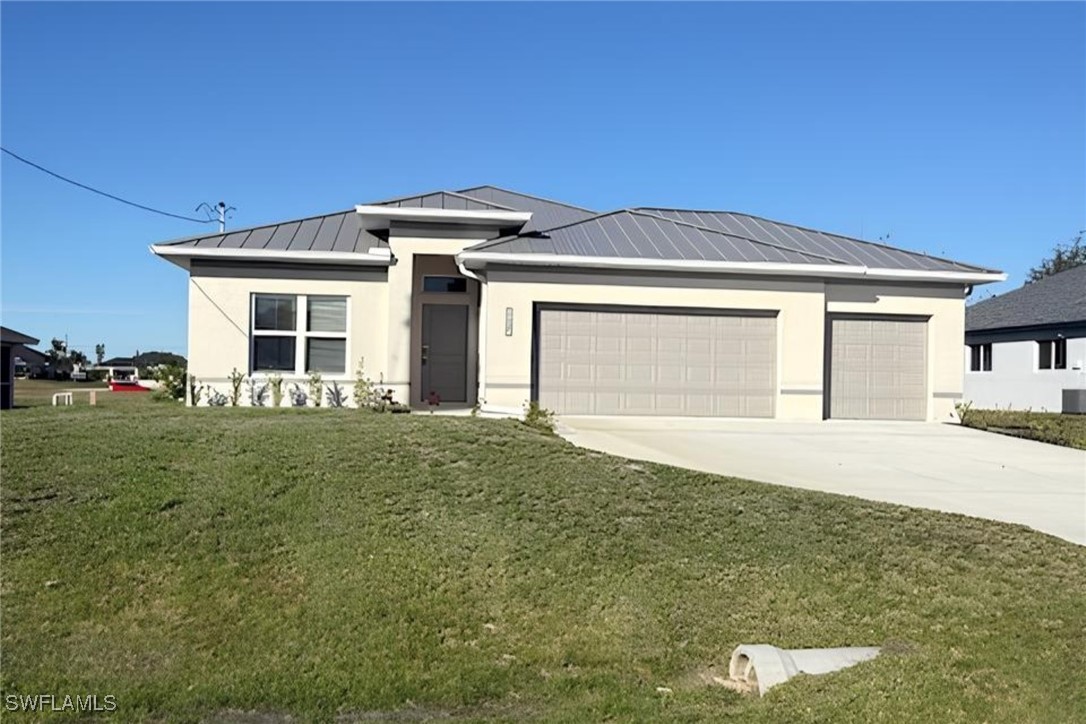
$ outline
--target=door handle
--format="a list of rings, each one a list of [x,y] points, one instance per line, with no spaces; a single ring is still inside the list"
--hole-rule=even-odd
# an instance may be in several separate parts
[[[421,350],[421,360],[422,364],[426,364],[428,360],[429,350],[429,345],[422,345]]]

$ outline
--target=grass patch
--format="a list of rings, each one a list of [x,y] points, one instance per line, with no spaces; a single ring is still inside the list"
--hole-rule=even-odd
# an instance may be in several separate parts
[[[1074,448],[1086,450],[1086,415],[1075,415],[1043,412],[978,409],[959,407],[959,416],[963,425],[974,428]]]
[[[115,694],[118,720],[269,720],[288,714],[303,720],[451,717],[476,720],[805,721],[1074,721],[1086,708],[1086,549],[1021,527],[732,479],[591,453],[512,421],[317,410],[184,409],[167,403],[129,403],[118,406],[22,409],[2,413],[2,693]],[[885,656],[836,675],[795,680],[758,701],[705,683],[740,642],[805,646],[885,645]]]

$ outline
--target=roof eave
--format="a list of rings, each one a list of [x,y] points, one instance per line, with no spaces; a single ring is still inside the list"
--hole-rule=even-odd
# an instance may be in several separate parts
[[[646,271],[678,271],[694,273],[721,273],[795,276],[825,278],[860,278],[891,281],[919,281],[961,284],[981,284],[1006,280],[1006,275],[1002,273],[876,269],[856,265],[834,264],[800,264],[776,262],[749,262],[657,259],[610,257],[592,257],[535,253],[522,254],[465,250],[455,257],[468,268],[482,268],[490,264],[498,264],[520,266],[635,270]]]
[[[302,264],[332,264],[354,266],[367,266],[388,267],[392,262],[390,250],[384,247],[373,247],[364,253],[331,251],[247,249],[212,247],[208,248],[162,245],[151,245],[149,248],[152,253],[187,270],[191,269],[191,260],[196,259],[253,262],[272,262]]]

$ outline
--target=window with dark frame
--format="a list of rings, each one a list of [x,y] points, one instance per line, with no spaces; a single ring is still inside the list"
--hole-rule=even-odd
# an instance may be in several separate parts
[[[1066,369],[1066,339],[1059,339],[1038,341],[1038,370],[1061,370]]]
[[[465,293],[467,290],[467,278],[458,276],[428,276],[423,277],[423,291],[429,293]]]
[[[252,347],[251,372],[283,372],[300,375],[313,372],[344,374],[347,364],[347,296],[310,295],[253,294],[251,327]]]
[[[983,344],[976,344],[970,345],[970,371],[976,372],[985,371],[991,371],[992,367],[992,346],[990,342]]]

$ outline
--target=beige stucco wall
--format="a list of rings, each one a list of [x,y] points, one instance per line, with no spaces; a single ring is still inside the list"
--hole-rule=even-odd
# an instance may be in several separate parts
[[[764,310],[777,310],[779,394],[775,405],[778,419],[821,419],[821,404],[824,301],[821,281],[770,281],[747,278],[714,279],[653,276],[631,277],[582,274],[491,272],[487,274],[485,340],[480,346],[484,351],[485,380],[482,391],[486,409],[508,412],[521,409],[530,396],[533,320],[533,303],[542,302]],[[505,336],[505,309],[513,309],[513,335]]]
[[[325,382],[353,383],[355,369],[361,356],[365,358],[367,374],[374,379],[386,374],[385,367],[388,360],[388,289],[384,269],[335,271],[320,271],[312,269],[258,269],[210,267],[191,271],[189,282],[189,326],[188,345],[189,371],[202,383],[229,395],[229,375],[234,368],[248,375],[250,362],[249,330],[250,326],[251,294],[258,293],[303,294],[347,296],[348,302],[347,371],[342,375],[324,374]],[[283,374],[285,392],[293,381],[305,384],[305,376]],[[243,392],[241,404],[248,404],[248,395]],[[265,380],[269,375],[257,374],[256,379]]]
[[[777,418],[788,420],[821,420],[823,416],[824,343],[827,312],[929,316],[929,411],[928,420],[948,419],[962,387],[960,350],[964,333],[964,290],[959,286],[906,286],[880,283],[842,284],[795,280],[766,280],[738,277],[712,279],[604,274],[567,274],[551,272],[489,271],[483,306],[485,338],[480,344],[484,374],[481,389],[486,409],[502,412],[519,411],[530,397],[534,302],[768,310],[778,310],[778,379]],[[513,333],[508,337],[505,332],[506,308],[513,310]]]
[[[828,313],[849,313],[928,316],[928,387],[929,407],[928,420],[933,421],[946,421],[955,418],[954,404],[962,398],[963,376],[961,351],[964,338],[965,290],[961,285],[906,285],[877,284],[826,284],[826,305]]]

